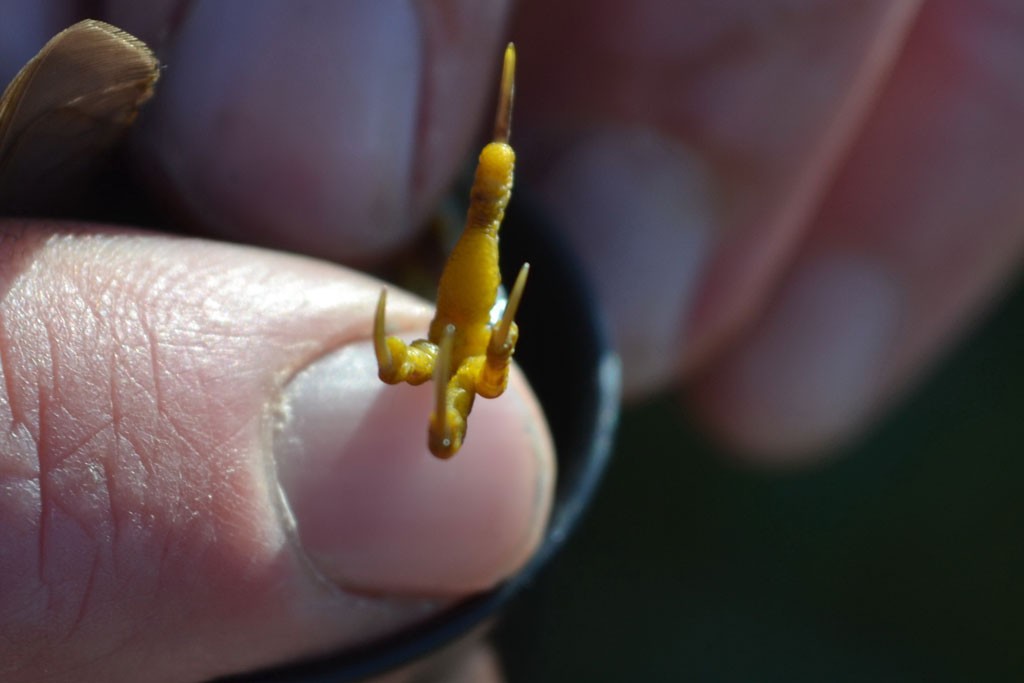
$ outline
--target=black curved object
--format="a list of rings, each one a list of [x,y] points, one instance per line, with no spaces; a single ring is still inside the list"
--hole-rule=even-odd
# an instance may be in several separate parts
[[[504,282],[511,283],[523,261],[531,262],[530,278],[517,319],[522,332],[515,358],[530,380],[550,424],[556,448],[558,475],[551,521],[538,552],[521,571],[487,593],[475,596],[413,627],[363,647],[284,666],[217,680],[227,683],[339,683],[357,681],[392,670],[420,658],[458,638],[496,614],[537,577],[538,572],[558,553],[594,494],[609,457],[618,415],[620,390],[619,361],[611,349],[606,327],[572,254],[548,225],[518,195],[502,227],[501,264]]]

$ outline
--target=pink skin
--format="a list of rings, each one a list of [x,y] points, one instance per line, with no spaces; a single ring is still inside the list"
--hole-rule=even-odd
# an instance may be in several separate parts
[[[1020,134],[1024,19],[1014,0],[876,0],[862,3],[739,0],[711,3],[523,0],[511,25],[521,58],[514,134],[521,178],[528,178],[573,240],[616,327],[631,396],[692,376],[688,399],[712,430],[752,461],[789,463],[817,458],[880,414],[988,306],[1020,262],[1024,140]],[[1,575],[24,578],[0,584],[0,631],[13,634],[21,680],[90,663],[97,678],[117,680],[144,664],[164,680],[192,680],[367,638],[423,614],[422,602],[391,598],[357,604],[349,592],[325,596],[325,584],[389,595],[455,596],[486,586],[520,566],[536,539],[552,474],[543,424],[523,383],[508,400],[481,404],[471,426],[513,424],[520,443],[502,438],[494,470],[463,452],[466,476],[435,479],[393,427],[397,417],[417,425],[428,401],[412,391],[367,400],[364,384],[344,385],[335,426],[308,409],[317,438],[274,440],[268,408],[293,399],[287,379],[315,358],[365,335],[377,285],[353,273],[302,260],[204,243],[129,236],[47,238],[52,225],[3,252],[0,351],[10,418],[1,527],[12,534]],[[508,3],[472,0],[303,4],[293,12],[262,2],[137,3],[113,0],[105,17],[155,44],[168,67],[135,142],[160,191],[210,234],[362,264],[378,261],[409,240],[470,150],[475,126],[487,117]],[[8,75],[75,13],[71,3],[19,0],[0,23],[0,73]],[[396,295],[393,321],[421,333],[428,313]],[[278,478],[288,490],[300,530],[291,536],[271,493]],[[332,516],[332,495],[366,515]],[[377,537],[390,539],[376,565],[365,551]],[[337,487],[309,473],[337,471]],[[480,513],[453,516],[454,501]],[[377,467],[376,449],[398,454]],[[307,560],[330,582],[312,580]]]
[[[155,680],[198,680],[372,637],[430,614],[454,597],[489,587],[521,565],[538,541],[550,499],[552,451],[530,390],[516,374],[507,401],[482,401],[457,467],[448,467],[425,452],[425,424],[432,397],[429,389],[398,391],[377,382],[367,341],[379,283],[360,275],[308,259],[210,243],[107,231],[35,227],[9,222],[0,307],[1,415],[10,428],[0,437],[0,514],[3,524],[0,647],[6,680],[33,680],[38,670],[96,680],[133,680],[133,666],[154,666]],[[410,328],[425,329],[430,309],[395,293],[391,320]],[[294,531],[280,501],[278,483],[298,528]]]

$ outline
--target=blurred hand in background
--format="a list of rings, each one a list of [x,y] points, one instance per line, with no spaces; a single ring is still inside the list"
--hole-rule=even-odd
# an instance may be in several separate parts
[[[876,417],[990,306],[1017,270],[1024,245],[1024,138],[1016,129],[1024,104],[1024,13],[1010,1],[742,2],[702,3],[651,0],[634,3],[595,2],[525,3],[514,33],[523,45],[519,126],[540,187],[549,209],[568,230],[602,296],[624,355],[626,388],[634,396],[688,377],[690,402],[711,429],[747,458],[790,462],[819,456]]]

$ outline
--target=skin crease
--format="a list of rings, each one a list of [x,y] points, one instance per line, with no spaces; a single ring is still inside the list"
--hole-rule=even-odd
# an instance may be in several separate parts
[[[0,314],[0,368],[4,393],[0,411],[11,428],[3,434],[0,511],[4,519],[0,604],[11,618],[0,627],[5,680],[35,680],[31,667],[43,661],[53,676],[83,675],[92,680],[132,680],[131,665],[173,669],[176,677],[154,675],[153,680],[198,679],[394,630],[446,604],[446,600],[370,599],[328,588],[321,578],[358,586],[372,579],[377,593],[402,594],[402,582],[382,586],[379,568],[366,580],[356,566],[336,565],[299,554],[267,476],[268,398],[323,353],[366,336],[378,284],[366,277],[311,260],[201,242],[75,228],[47,228],[10,222],[3,225],[8,255]],[[392,539],[404,563],[419,567],[407,592],[434,597],[487,587],[525,561],[538,538],[533,488],[551,458],[523,461],[523,436],[501,435],[499,446],[478,438],[465,445],[466,465],[455,472],[427,456],[419,429],[377,452],[355,437],[339,450],[376,456],[368,463],[339,461],[316,478],[330,501],[356,476],[370,489],[387,490],[389,481],[374,481],[403,450],[415,455],[418,484],[382,507],[378,497],[363,506],[356,493],[336,514],[361,520],[358,528],[338,531],[352,546],[365,546],[360,534]],[[489,402],[474,414],[480,434],[501,433],[497,425],[516,422],[517,401]],[[392,307],[397,323],[426,325],[429,311],[397,292]],[[421,419],[431,398],[428,390],[408,416],[392,398],[388,425],[366,425],[361,432],[390,428],[392,420]],[[475,558],[494,557],[488,565],[465,561],[429,568],[440,558],[458,556],[463,548],[475,548]],[[387,526],[404,516],[415,516],[419,526],[410,538]],[[128,647],[131,657],[96,658],[94,654]],[[310,519],[297,498],[294,510],[299,520]],[[518,377],[511,392],[529,396]],[[437,577],[434,585],[421,584],[425,572]],[[245,632],[243,649],[234,643],[237,632]],[[64,644],[55,652],[47,646],[56,638]],[[311,560],[326,577],[310,572]],[[453,520],[446,510],[465,513]]]
[[[1024,140],[1018,131],[1024,100],[1019,74],[1024,18],[1015,0],[740,1],[709,3],[523,0],[509,24],[521,58],[513,137],[521,177],[530,180],[577,248],[617,331],[633,396],[688,378],[687,400],[708,427],[752,463],[817,462],[891,404],[987,308],[1020,264]],[[374,262],[408,240],[468,153],[475,124],[485,119],[507,4],[462,1],[377,4],[401,20],[364,13],[347,18],[333,5],[320,21],[281,16],[260,3],[194,3],[157,2],[148,14],[114,0],[103,17],[155,43],[169,67],[135,142],[140,159],[187,215],[207,217],[206,234],[304,251],[358,265]],[[250,657],[285,658],[300,646],[253,614],[306,602],[271,580],[278,534],[248,536],[243,496],[222,513],[239,547],[270,563],[241,583],[270,598],[249,605],[230,589],[219,598],[233,564],[212,556],[214,585],[163,571],[160,581],[189,583],[235,626],[241,644],[220,631],[211,642],[193,602],[179,602],[177,617],[158,614],[177,629],[133,631],[129,617],[151,612],[148,592],[86,608],[75,631],[82,644],[107,643],[101,673],[147,665],[168,680],[194,680],[199,672],[252,665]],[[3,23],[44,39],[76,13],[66,2],[13,1]],[[54,633],[18,630],[24,680],[63,665],[41,656]],[[311,637],[336,643],[395,625],[388,609],[371,626],[340,619]],[[335,62],[370,32],[403,51],[390,61],[367,51],[349,70]],[[40,311],[63,293],[40,268],[36,288],[20,291],[21,308]],[[5,39],[0,72],[11,74],[39,45]],[[25,536],[0,561],[25,563],[38,556],[36,531],[26,522]],[[689,185],[676,194],[647,182],[601,184],[602,173],[614,178],[658,177]],[[32,339],[41,359],[50,354],[49,331],[31,327],[7,339]],[[311,37],[325,58],[311,63],[287,48]],[[392,116],[383,145],[366,148],[381,110]],[[307,83],[283,82],[289,63],[318,70]],[[88,240],[62,242],[71,263],[91,254]],[[97,351],[83,341],[63,361],[86,363]],[[136,285],[113,270],[105,280],[114,295]],[[353,147],[317,152],[340,131],[346,131]],[[32,462],[13,461],[11,476],[30,481]],[[6,281],[36,257],[23,262],[5,256]],[[242,490],[258,478],[242,469],[231,473]],[[191,653],[186,671],[160,653]],[[209,135],[227,116],[237,136]],[[92,319],[57,317],[52,338],[75,328],[60,321]],[[334,277],[315,267],[313,290]],[[249,77],[275,63],[268,82]],[[670,268],[642,268],[677,254]],[[142,282],[153,269],[128,269]],[[375,289],[366,307],[348,315],[370,315]],[[282,48],[281,30],[295,39]],[[262,55],[254,64],[237,56]]]

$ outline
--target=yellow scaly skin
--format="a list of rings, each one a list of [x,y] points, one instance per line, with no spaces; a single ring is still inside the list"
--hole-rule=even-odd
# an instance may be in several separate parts
[[[443,270],[439,284],[436,311],[426,338],[407,344],[396,337],[385,337],[386,290],[382,290],[375,314],[374,341],[380,379],[389,384],[404,382],[416,385],[432,378],[435,382],[435,406],[429,421],[428,446],[433,455],[446,460],[456,453],[464,441],[468,419],[476,394],[492,399],[503,393],[507,385],[510,361],[519,333],[514,320],[530,265],[522,265],[500,321],[493,325],[489,316],[496,301],[500,284],[498,233],[512,192],[515,154],[507,142],[510,126],[515,64],[515,50],[511,44],[506,48],[494,140],[482,150],[473,183],[465,228]]]

